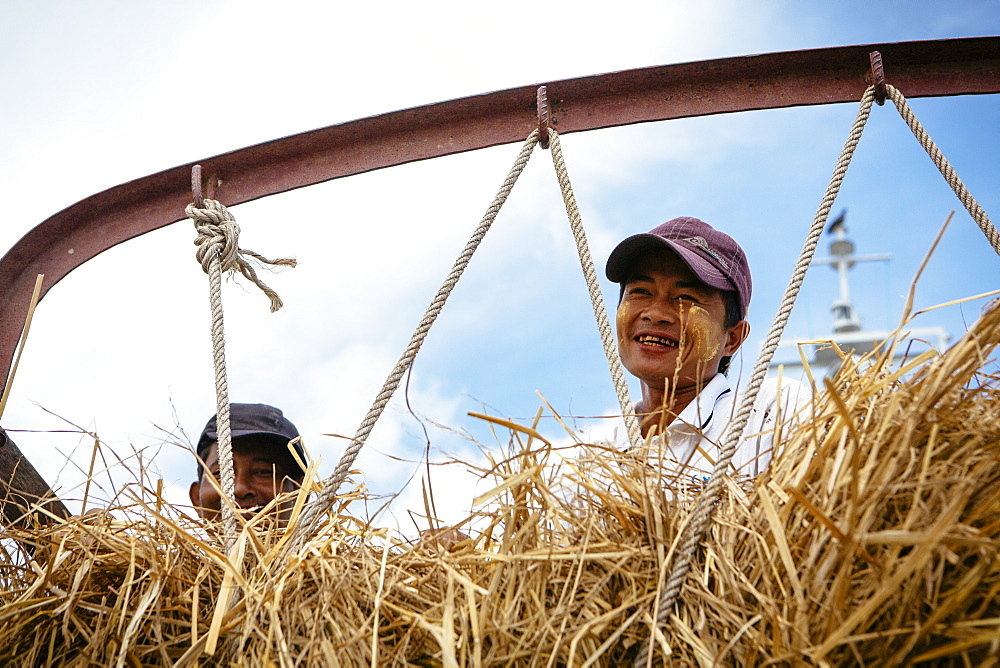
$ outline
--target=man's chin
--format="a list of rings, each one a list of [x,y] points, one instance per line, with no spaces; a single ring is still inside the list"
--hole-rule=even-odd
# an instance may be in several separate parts
[[[252,507],[238,509],[238,525],[250,525],[258,528],[283,527],[287,526],[292,514],[293,504],[288,501],[282,501],[276,505],[272,504],[259,505]],[[201,508],[198,515],[204,520],[214,523],[222,523],[222,509],[207,509]]]
[[[675,349],[668,352],[656,354],[644,354],[640,353],[623,358],[623,366],[634,376],[640,379],[659,378],[662,383],[663,378],[673,377],[678,372],[678,362]]]
[[[238,509],[238,517],[245,523],[249,523],[255,520],[261,515],[264,509],[261,505],[250,508],[245,508]],[[202,518],[209,521],[218,523],[222,521],[222,514],[221,510],[210,510],[212,511],[199,513]],[[265,514],[275,514],[273,509]]]
[[[251,508],[241,509],[239,514],[245,521],[249,522],[254,519],[259,515],[262,510],[262,506],[256,506]]]

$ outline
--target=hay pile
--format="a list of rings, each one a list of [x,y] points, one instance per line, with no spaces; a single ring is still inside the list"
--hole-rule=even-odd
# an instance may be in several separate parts
[[[836,391],[819,397],[802,427],[787,437],[769,472],[750,483],[732,482],[682,596],[683,608],[655,633],[650,625],[673,545],[693,505],[691,497],[665,490],[640,463],[597,448],[584,464],[562,458],[528,426],[512,431],[512,455],[492,467],[498,483],[473,520],[485,529],[450,551],[431,540],[411,545],[374,530],[343,512],[299,553],[286,555],[280,532],[243,531],[243,567],[229,568],[216,538],[149,504],[108,515],[79,519],[37,533],[9,535],[39,545],[31,560],[11,547],[3,565],[0,619],[0,661],[25,665],[140,665],[172,663],[210,665],[616,665],[634,660],[641,645],[652,638],[655,664],[695,665],[952,663],[966,665],[996,664],[1000,651],[1000,381],[987,359],[1000,339],[1000,304],[995,304],[960,342],[941,358],[919,360],[901,373],[890,371],[884,357],[865,370],[845,369],[833,380]]]

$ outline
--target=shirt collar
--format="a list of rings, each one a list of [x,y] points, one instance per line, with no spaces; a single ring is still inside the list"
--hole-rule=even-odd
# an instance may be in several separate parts
[[[671,430],[676,426],[678,430],[690,431],[694,430],[700,432],[705,431],[711,422],[719,399],[731,391],[730,385],[727,376],[722,373],[717,373],[695,398],[667,428]]]

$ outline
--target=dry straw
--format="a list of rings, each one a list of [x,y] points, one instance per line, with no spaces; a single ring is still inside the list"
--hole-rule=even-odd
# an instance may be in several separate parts
[[[654,665],[929,664],[992,665],[1000,654],[1000,381],[989,358],[1000,337],[1000,305],[994,304],[958,344],[941,357],[926,354],[895,370],[887,350],[843,367],[794,432],[786,435],[770,470],[753,481],[730,481],[698,560],[682,592],[683,605],[664,627],[654,629],[651,621],[676,540],[693,507],[689,492],[672,488],[646,460],[624,457],[607,448],[589,447],[586,457],[558,451],[531,426],[512,425],[510,451],[484,471],[498,481],[469,522],[483,529],[449,549],[433,539],[410,545],[348,515],[348,495],[325,528],[289,559],[281,548],[285,532],[245,527],[232,562],[224,556],[217,536],[157,503],[155,492],[131,505],[34,531],[12,531],[3,568],[0,659],[4,664],[89,665],[616,665],[632,660],[650,639]]]

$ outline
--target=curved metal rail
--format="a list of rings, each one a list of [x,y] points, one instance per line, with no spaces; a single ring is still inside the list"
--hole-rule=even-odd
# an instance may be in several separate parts
[[[840,47],[729,58],[624,71],[547,83],[550,122],[561,134],[644,122],[749,110],[858,101],[870,76],[869,53],[881,51],[888,81],[912,98],[918,97],[1000,92],[1000,36]],[[375,169],[522,140],[540,122],[536,104],[537,84],[378,115],[291,136],[198,161],[207,177],[207,194],[230,206],[298,188]],[[184,207],[192,200],[191,163],[104,190],[62,210],[31,230],[0,260],[0,383],[5,383],[37,273],[47,276],[42,295],[72,270],[112,246],[184,218]]]
[[[638,69],[546,83],[552,124],[561,134],[644,122],[749,110],[858,101],[870,76],[869,53],[881,51],[888,81],[911,97],[1000,92],[1000,36],[855,46],[776,53]],[[295,135],[201,160],[209,194],[228,206],[369,170],[522,140],[539,122],[536,101],[537,84],[379,115]],[[192,200],[191,163],[125,183],[91,196],[56,214],[27,233],[0,261],[0,381],[5,383],[37,273],[47,276],[42,295],[77,266],[117,244],[184,218],[184,207]]]

